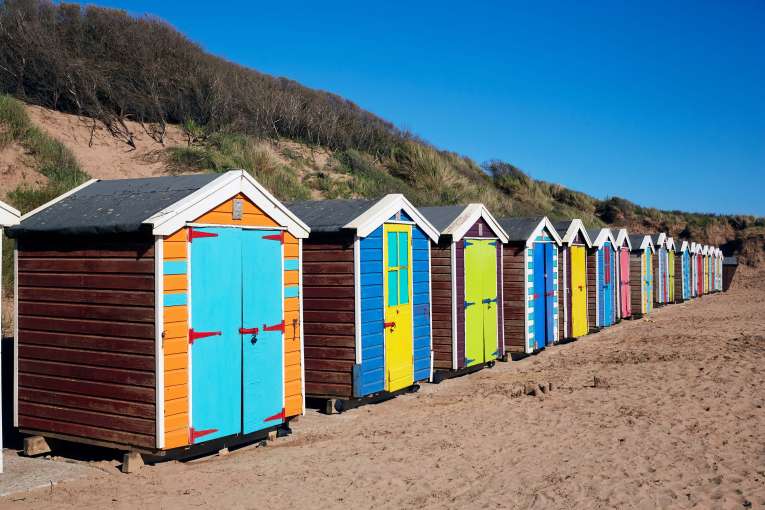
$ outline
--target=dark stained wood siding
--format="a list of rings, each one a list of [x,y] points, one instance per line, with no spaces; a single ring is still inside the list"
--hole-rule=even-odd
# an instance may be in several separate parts
[[[596,304],[597,288],[596,280],[597,276],[596,272],[597,258],[597,249],[593,248],[588,251],[586,256],[587,260],[587,293],[588,321],[591,329],[597,327],[597,308]]]
[[[527,297],[527,291],[525,281],[524,256],[525,243],[509,243],[504,245],[504,252],[503,261],[504,269],[503,296],[504,300],[503,305],[505,344],[506,352],[525,352],[525,301]]]
[[[353,241],[349,235],[313,235],[303,242],[303,279],[305,390],[307,396],[349,398],[353,397],[353,367],[355,363],[355,302]]]
[[[451,242],[448,240],[437,245],[431,244],[431,268],[432,280],[431,285],[433,305],[432,310],[432,320],[434,363],[434,368],[438,370],[451,370],[453,353],[452,346],[452,279],[451,256]]]
[[[680,303],[684,301],[683,296],[683,274],[682,267],[683,252],[677,251],[674,258],[675,270],[675,276],[674,280],[675,286],[675,302]]]
[[[132,446],[151,448],[156,446],[154,241],[150,235],[131,234],[119,236],[84,237],[19,241],[18,408],[20,428]]]
[[[638,318],[642,316],[642,290],[643,286],[642,267],[642,263],[643,259],[641,251],[634,251],[630,253],[630,264],[631,286],[630,292],[631,296],[632,316]]]

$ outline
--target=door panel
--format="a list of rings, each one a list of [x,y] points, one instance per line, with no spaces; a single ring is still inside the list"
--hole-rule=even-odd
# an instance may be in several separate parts
[[[535,243],[533,249],[533,281],[534,324],[534,332],[535,348],[540,349],[544,348],[546,344],[546,328],[545,295],[546,290],[545,281],[545,251],[543,243]]]
[[[675,300],[675,253],[672,251],[668,251],[668,302],[673,303]]]
[[[629,253],[627,249],[621,247],[620,252],[620,280],[621,292],[620,296],[621,300],[621,311],[622,317],[627,317],[631,316],[631,294],[630,290],[631,284]]]
[[[555,318],[554,314],[555,292],[555,279],[554,270],[555,250],[552,243],[545,243],[545,314],[546,332],[545,337],[546,341],[546,345],[550,345],[554,343],[555,335]]]
[[[242,335],[243,369],[243,432],[248,433],[280,424],[283,420],[284,385],[283,370],[283,277],[282,248],[279,231],[243,230],[242,235],[243,310],[242,328],[259,328],[257,335],[248,334]]]
[[[571,305],[572,335],[578,337],[586,335],[588,331],[587,322],[587,312],[586,305],[587,301],[586,288],[586,255],[585,248],[581,246],[573,246],[570,248],[571,272]]]
[[[191,244],[191,330],[198,335],[208,335],[190,339],[192,377],[191,382],[191,425],[194,430],[191,439],[207,440],[238,433],[241,429],[242,348],[239,330],[242,315],[241,256],[241,230],[228,228],[195,228],[198,232],[209,236],[195,238]]]
[[[384,229],[384,266],[385,276],[384,281],[385,303],[385,344],[386,366],[386,389],[392,392],[412,385],[414,381],[414,355],[411,286],[411,225],[385,224]]]
[[[484,362],[483,306],[481,302],[483,298],[483,255],[481,241],[474,239],[463,239],[464,252],[465,278],[464,284],[465,292],[464,304],[465,308],[465,366],[472,366]]]
[[[498,311],[499,305],[497,291],[497,240],[483,240],[479,242],[482,255],[482,296],[481,305],[483,313],[483,355],[484,361],[490,361],[496,359],[499,353],[498,338]]]

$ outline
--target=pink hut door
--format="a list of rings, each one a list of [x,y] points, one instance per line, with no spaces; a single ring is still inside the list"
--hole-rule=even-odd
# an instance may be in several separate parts
[[[628,250],[624,248],[620,248],[620,288],[621,292],[620,296],[621,300],[621,316],[624,318],[631,316],[631,299],[630,276],[630,256]]]

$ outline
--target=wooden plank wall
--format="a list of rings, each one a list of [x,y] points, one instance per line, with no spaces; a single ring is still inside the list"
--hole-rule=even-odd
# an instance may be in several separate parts
[[[355,363],[355,319],[354,256],[352,240],[345,236],[324,236],[312,233],[311,238],[303,241],[304,332],[305,352],[306,394],[310,396],[351,398],[353,394],[353,367]]]
[[[154,250],[152,237],[133,235],[118,238],[19,240],[18,407],[20,428],[149,448],[155,447],[155,341]]]
[[[439,245],[431,244],[432,295],[433,303],[432,315],[434,362],[434,369],[451,370],[453,366],[452,331],[452,279],[451,256],[451,242],[447,241]]]
[[[646,313],[645,312],[642,294],[644,286],[644,279],[642,270],[643,262],[643,256],[641,251],[634,251],[630,253],[631,292],[631,297],[632,313],[634,317],[641,316]]]
[[[674,257],[675,267],[675,276],[674,280],[675,294],[675,302],[682,302],[685,300],[683,294],[683,285],[684,281],[683,268],[683,252],[680,251],[675,253],[675,259]]]
[[[524,257],[525,243],[509,243],[504,245],[504,255],[503,259],[504,269],[503,295],[504,299],[503,307],[504,321],[505,345],[507,352],[525,352],[526,347],[525,332],[525,322],[527,291],[525,277]]]
[[[594,248],[589,250],[586,257],[587,261],[587,297],[588,319],[591,330],[599,325],[597,319],[598,310],[596,304],[596,298],[598,290],[597,279],[597,256],[598,250]]]

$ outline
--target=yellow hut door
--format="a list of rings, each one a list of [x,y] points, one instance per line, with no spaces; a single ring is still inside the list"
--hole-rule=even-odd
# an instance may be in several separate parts
[[[414,381],[412,303],[411,237],[411,225],[387,224],[384,227],[384,259],[385,341],[386,391],[395,391],[412,385]]]
[[[586,305],[587,301],[585,248],[581,246],[571,246],[570,251],[571,275],[571,305],[572,337],[579,337],[588,334],[587,313]]]

